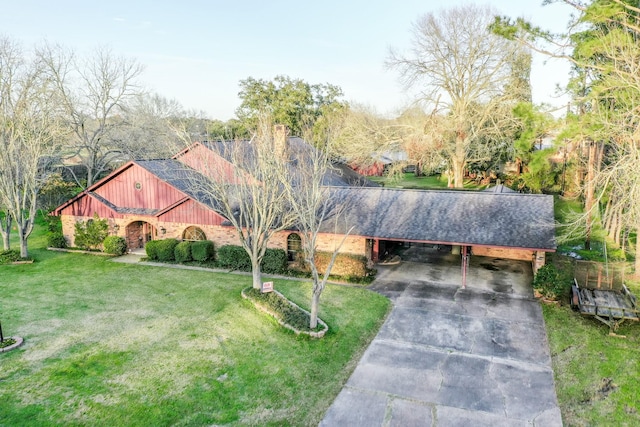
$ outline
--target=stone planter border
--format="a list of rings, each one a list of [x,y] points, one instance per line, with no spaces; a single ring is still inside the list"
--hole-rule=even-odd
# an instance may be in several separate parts
[[[11,265],[31,264],[35,261],[33,260],[23,260],[21,261],[15,261],[11,262]]]
[[[281,326],[293,331],[296,335],[305,334],[315,338],[322,338],[328,330],[328,325],[318,317],[318,323],[323,326],[321,331],[302,331],[282,321],[277,314],[268,308],[247,296],[244,289],[241,292],[242,297],[252,302],[256,308],[270,315],[276,319]],[[272,291],[286,300],[291,305],[310,315],[310,313],[306,310],[289,300],[277,290]]]
[[[20,347],[23,343],[24,342],[23,338],[19,337],[8,337],[4,339],[13,339],[17,342],[11,345],[6,347],[0,348],[0,353],[7,352],[16,348]]]

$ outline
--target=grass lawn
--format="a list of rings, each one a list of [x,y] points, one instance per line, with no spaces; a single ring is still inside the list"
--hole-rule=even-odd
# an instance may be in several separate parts
[[[360,354],[376,333],[389,309],[388,299],[356,287],[328,286],[322,297],[320,315],[330,326],[328,334],[320,340],[294,335],[257,310],[240,296],[241,289],[251,285],[251,276],[246,276],[121,264],[96,256],[44,251],[44,238],[40,229],[30,241],[34,264],[0,266],[0,317],[5,335],[25,337],[25,344],[19,349],[0,354],[0,426],[90,425],[95,426],[132,425],[177,426],[225,424],[248,425],[317,425],[355,366]],[[295,302],[308,309],[311,285],[297,281],[275,280],[275,287]]]
[[[627,337],[625,338],[609,336],[609,328],[593,318],[584,318],[566,306],[542,305],[551,351],[557,394],[564,424],[568,426],[640,426],[640,389],[638,382],[640,375],[640,325],[636,323],[623,324],[616,333]],[[633,288],[637,296],[640,286]]]
[[[369,179],[390,188],[399,188],[412,189],[431,190],[436,189],[447,190],[447,179],[440,175],[422,176],[416,177],[414,173],[404,173],[401,179],[393,179],[385,176],[381,177],[366,177]],[[483,189],[487,186],[478,186],[474,181],[465,181],[464,185],[464,189]]]
[[[583,317],[565,305],[543,305],[543,309],[552,358],[557,394],[565,426],[640,426],[640,388],[637,383],[640,376],[640,324],[631,322],[621,326],[616,333],[627,338],[609,336],[609,327],[593,318]],[[592,250],[584,250],[584,241],[579,239],[559,245],[558,253],[575,253],[584,259],[605,262],[605,233],[596,221],[593,232]],[[582,212],[582,204],[577,200],[555,198],[556,220],[562,224],[569,223],[573,218],[571,214]],[[622,257],[620,250],[607,243],[608,261]],[[640,284],[626,281],[631,290],[640,297]]]

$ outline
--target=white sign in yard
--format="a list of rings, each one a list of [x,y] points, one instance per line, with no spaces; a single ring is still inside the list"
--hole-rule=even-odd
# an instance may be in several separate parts
[[[272,292],[273,290],[273,282],[263,282],[261,292],[263,293]]]

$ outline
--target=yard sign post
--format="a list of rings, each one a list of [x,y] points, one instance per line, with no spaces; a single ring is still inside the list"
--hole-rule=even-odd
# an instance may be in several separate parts
[[[261,292],[264,293],[272,292],[273,290],[273,282],[263,282]]]

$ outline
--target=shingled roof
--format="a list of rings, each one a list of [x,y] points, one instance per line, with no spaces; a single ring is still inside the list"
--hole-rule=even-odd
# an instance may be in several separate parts
[[[218,212],[220,211],[218,204],[212,198],[209,193],[199,189],[203,184],[206,188],[207,177],[195,170],[190,168],[177,160],[169,159],[164,160],[140,160],[134,162],[163,181],[164,181],[194,200]]]
[[[333,162],[330,168],[326,172],[322,184],[326,186],[336,186],[379,187],[379,184],[369,180],[352,169],[348,165],[338,162]],[[233,155],[235,144],[245,144],[245,149],[244,154],[250,159],[253,153],[251,148],[256,146],[249,141],[210,141],[201,143],[204,146],[208,148],[229,162],[234,163]],[[316,149],[301,138],[297,137],[289,137],[287,141],[287,145],[290,155],[293,160],[289,165],[293,168],[297,168],[304,167],[304,160],[312,157],[306,153]],[[295,176],[295,170],[292,170],[292,175]]]
[[[429,191],[376,188],[331,188],[332,205],[328,219],[324,222],[322,230],[328,233],[336,232],[343,233],[353,226],[352,234],[380,239],[522,248],[555,251],[553,197],[546,195],[472,192],[468,191]]]

